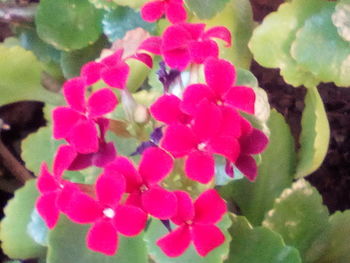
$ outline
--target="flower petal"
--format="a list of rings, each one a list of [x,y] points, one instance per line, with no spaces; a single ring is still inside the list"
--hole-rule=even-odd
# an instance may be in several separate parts
[[[205,63],[204,71],[205,73],[205,78],[207,83],[209,87],[213,89],[218,96],[222,96],[232,87],[234,83],[236,78],[236,74],[234,66],[232,64],[225,60],[213,58],[208,58]]]
[[[141,209],[137,207],[129,205],[121,205],[116,208],[116,215],[114,219],[115,226],[117,230],[117,231],[126,236],[133,236],[137,235],[145,228],[147,220],[147,214]]]
[[[109,170],[105,170],[103,174],[97,179],[96,184],[96,192],[99,202],[105,206],[112,207],[116,207],[118,204],[125,190],[125,181],[124,176],[118,173],[112,172]]]
[[[191,115],[195,115],[196,112],[199,104],[203,99],[207,99],[209,101],[215,102],[215,98],[214,94],[210,88],[207,85],[203,84],[192,84],[186,88],[183,94],[183,98],[181,104],[180,103],[181,110]]]
[[[187,48],[179,48],[169,51],[165,51],[163,55],[165,61],[168,66],[174,69],[180,70],[184,70],[189,64],[191,61],[190,53],[189,52]]]
[[[167,28],[163,34],[162,51],[169,51],[173,50],[186,48],[190,41],[194,40],[193,39],[191,35],[191,32],[184,27],[184,24],[176,24]]]
[[[185,9],[183,5],[183,3],[171,2],[169,2],[165,9],[165,13],[168,20],[173,24],[183,22],[187,19],[187,14]]]
[[[85,112],[85,93],[86,89],[84,80],[81,78],[77,77],[69,80],[64,83],[63,88],[63,93],[67,102],[70,106],[72,108],[76,110],[81,112]]]
[[[110,256],[114,255],[116,253],[118,246],[118,236],[116,230],[113,225],[111,221],[107,220],[100,220],[93,225],[89,230],[87,234],[87,244],[88,248],[94,251],[103,253],[104,254]]]
[[[223,106],[221,107],[223,118],[220,129],[220,136],[231,136],[237,138],[242,135],[242,118],[236,109],[232,107],[227,106]]]
[[[53,192],[42,195],[38,198],[36,204],[36,208],[38,212],[41,216],[45,222],[47,226],[51,229],[55,226],[58,220],[59,216],[59,210],[56,203],[57,202],[58,192]]]
[[[154,22],[161,18],[163,15],[165,11],[165,2],[163,1],[155,0],[157,1],[152,1],[145,4],[143,6],[141,9],[141,16],[143,19],[144,20],[148,22]]]
[[[187,192],[178,190],[173,193],[176,195],[177,199],[177,211],[174,217],[170,218],[175,224],[180,225],[181,225],[187,221],[192,221],[194,217],[194,208],[191,197],[190,196]]]
[[[164,133],[163,140],[162,138],[161,144],[163,148],[170,152],[177,157],[183,156],[188,154],[193,149],[197,147],[197,141],[195,136],[190,128],[185,125],[181,124],[172,124],[167,127]]]
[[[118,64],[126,63],[122,61],[123,51],[124,53],[123,49],[117,49],[113,54],[106,57],[101,60],[101,64],[108,67],[114,67],[120,65]]]
[[[269,141],[268,137],[261,131],[257,129],[253,128],[252,132],[249,134],[241,137],[240,139],[241,151],[245,153],[246,154],[258,154],[262,152],[266,147]]]
[[[126,82],[130,71],[129,66],[125,63],[121,63],[120,65],[112,67],[108,67],[104,68],[101,72],[101,77],[104,81],[107,84],[112,87],[120,89],[124,89],[126,86]]]
[[[186,159],[185,168],[185,172],[188,177],[193,180],[205,184],[209,183],[212,179],[215,173],[215,162],[213,157],[212,154],[200,151],[194,151],[188,155],[188,158]]]
[[[156,184],[166,177],[169,174],[173,167],[173,160],[171,156],[164,151],[159,148],[155,147],[150,147],[143,152],[141,160],[139,166],[139,174],[147,184]]]
[[[177,199],[174,193],[157,186],[155,186],[146,191],[142,193],[142,202],[144,210],[153,216],[160,219],[168,219],[174,216],[176,212],[177,204]]]
[[[82,115],[78,112],[70,108],[66,107],[58,107],[54,109],[52,113],[53,117],[53,137],[56,139],[63,139],[67,138],[68,135],[72,128],[73,127],[78,123],[81,118],[82,120]]]
[[[108,142],[110,143],[100,143],[99,149],[97,153],[93,154],[92,158],[92,162],[95,166],[99,167],[103,167],[107,164],[111,162],[116,158],[117,152],[116,150],[113,142]]]
[[[241,110],[251,114],[254,114],[255,97],[255,93],[253,89],[248,87],[240,86],[237,86],[230,88],[226,94],[225,93],[224,98],[225,102]]]
[[[162,38],[160,37],[150,37],[141,43],[141,44],[138,49],[138,50],[142,50],[147,51],[154,54],[159,55],[161,54],[161,50],[160,50],[162,42]]]
[[[108,113],[112,112],[116,106],[118,102],[118,100],[116,96],[111,90],[107,88],[104,88],[93,92],[88,101],[88,105],[89,113],[92,118],[101,116]]]
[[[255,181],[257,174],[257,167],[256,162],[253,157],[252,157],[248,155],[240,155],[235,164],[238,169],[251,181]]]
[[[139,175],[132,162],[125,157],[119,157],[116,158],[113,162],[109,163],[105,168],[104,172],[109,172],[109,170],[112,172],[118,172],[123,175],[126,181],[126,192],[130,193],[131,192],[139,188],[142,182],[142,178]]]
[[[90,86],[100,80],[100,74],[103,67],[103,64],[95,62],[88,62],[81,68],[81,72],[80,73],[82,77],[85,81],[86,85]]]
[[[179,106],[180,106],[181,101],[177,96],[170,94],[166,94],[161,96],[151,105],[150,110],[151,113],[154,118],[159,121],[169,124],[177,122],[181,122],[182,118],[184,114],[181,111]]]
[[[237,140],[237,139],[232,136],[221,136],[223,137],[218,137],[214,138],[209,142],[208,146],[208,150],[209,150],[214,153],[221,155],[229,159],[230,161],[235,162],[237,158],[240,153],[240,146]]]
[[[130,59],[134,59],[139,61],[143,63],[148,67],[151,69],[153,66],[153,60],[151,56],[145,53],[137,53],[131,56],[127,58]]]
[[[98,143],[98,135],[95,124],[93,121],[89,120],[84,120],[86,121],[81,121],[73,127],[70,134],[69,139],[70,144],[74,147],[77,152],[82,153],[89,153],[96,152],[98,149],[99,144]]]
[[[102,217],[102,210],[101,206],[97,203],[97,201],[93,199],[89,196],[81,192],[76,191],[71,197],[71,199],[66,208],[66,215],[74,222],[83,224],[86,223],[90,223],[94,222],[100,217]]]
[[[217,38],[222,40],[226,42],[227,46],[226,44],[227,47],[231,46],[232,42],[231,38],[231,34],[229,30],[226,27],[222,26],[215,26],[217,27],[213,27],[206,31],[203,36],[203,39],[212,38]]]
[[[219,54],[219,50],[218,46],[216,42],[212,40],[207,40],[205,41],[194,41],[189,44],[189,51],[191,58],[194,63],[201,64],[209,57],[212,57],[217,58]]]
[[[195,248],[200,256],[204,257],[210,252],[225,242],[225,237],[221,231],[217,226],[213,225],[205,225],[195,224],[192,229],[192,233],[193,241]]]
[[[39,174],[37,184],[38,190],[42,193],[48,193],[54,191],[55,191],[58,189],[59,185],[56,179],[51,174],[48,170],[47,164],[46,163],[42,163]]]
[[[183,23],[179,25],[186,30],[191,36],[191,40],[199,40],[202,36],[203,35],[206,24],[204,23]]]
[[[54,176],[59,177],[61,177],[62,173],[69,168],[69,167],[78,154],[76,152],[71,145],[61,145],[58,149],[54,158],[53,165],[53,170]]]
[[[214,224],[218,222],[227,211],[226,203],[220,196],[215,189],[209,189],[204,192],[198,197],[194,203],[195,213],[195,217],[194,222],[204,224]]]
[[[178,228],[160,239],[156,243],[161,249],[168,257],[177,257],[183,254],[188,247],[189,247],[191,240],[191,233],[188,226],[185,225]]]

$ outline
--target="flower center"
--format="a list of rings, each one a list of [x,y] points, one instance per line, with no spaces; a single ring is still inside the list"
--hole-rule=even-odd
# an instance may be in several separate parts
[[[103,214],[108,218],[113,218],[115,215],[115,211],[111,208],[107,208],[103,210]]]
[[[140,186],[140,191],[142,192],[144,192],[150,189],[144,184]]]
[[[206,145],[206,143],[202,143],[198,144],[198,148],[197,146],[198,150],[203,151],[205,149]]]
[[[185,223],[188,225],[192,225],[193,223],[193,221],[191,220],[187,220]]]

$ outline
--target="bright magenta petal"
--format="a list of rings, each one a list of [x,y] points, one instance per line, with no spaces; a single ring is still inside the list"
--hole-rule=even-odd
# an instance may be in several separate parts
[[[163,15],[165,11],[165,2],[160,0],[161,1],[157,0],[156,1],[152,1],[147,3],[142,7],[141,12],[141,16],[145,21],[150,22],[154,22],[161,18]]]
[[[214,90],[218,96],[222,96],[224,94],[232,87],[234,83],[236,78],[236,74],[235,69],[232,64],[225,60],[213,58],[210,58],[206,60],[204,69],[206,82],[207,82],[208,86]]]
[[[180,106],[182,110],[188,114],[193,115],[195,115],[196,112],[199,104],[203,99],[207,99],[209,101],[215,101],[215,96],[211,89],[206,85],[204,84],[194,84],[187,87],[184,92],[182,101],[181,106]]]
[[[177,96],[170,94],[165,94],[160,97],[151,105],[150,110],[151,113],[154,118],[159,121],[169,124],[181,121],[181,116],[182,118],[183,114],[180,109],[179,104],[180,106],[181,101]]]
[[[52,114],[53,114],[53,135],[55,139],[62,139],[67,138],[67,137],[73,126],[75,126],[79,121],[82,117],[80,113],[70,108],[66,107],[59,107],[55,108]]]
[[[222,40],[226,42],[227,46],[227,47],[231,46],[231,34],[229,30],[225,27],[221,26],[217,26],[211,28],[205,32],[203,37],[204,39],[209,38],[217,38]]]
[[[177,211],[175,216],[170,219],[175,223],[175,224],[180,225],[186,222],[187,221],[192,221],[194,217],[194,208],[191,197],[190,196],[187,192],[178,190],[173,192],[176,195],[177,199]]]
[[[184,24],[177,24],[171,26],[167,28],[163,34],[162,50],[165,51],[170,51],[187,47],[190,41],[194,40],[193,39],[190,32],[182,25]]]
[[[98,135],[96,127],[94,122],[89,120],[85,120],[87,121],[81,121],[76,125],[72,128],[69,138],[69,140],[70,144],[74,147],[77,152],[82,153],[88,153],[97,152],[99,144],[98,141]]]
[[[215,162],[213,157],[212,154],[200,151],[195,151],[189,154],[185,164],[185,172],[187,176],[191,179],[199,182],[205,184],[209,183],[212,179],[215,173]]]
[[[202,37],[206,24],[202,23],[193,23],[195,24],[189,23],[182,23],[181,26],[183,28],[191,35],[191,40],[195,40],[195,41]]]
[[[242,118],[235,108],[227,106],[222,106],[224,107],[221,107],[223,118],[220,129],[220,136],[231,136],[237,138],[242,135]]]
[[[108,164],[105,168],[105,172],[109,171],[114,172],[118,172],[124,176],[126,181],[126,192],[130,193],[131,192],[139,188],[142,182],[142,178],[139,175],[132,162],[125,157],[117,157],[114,161]]]
[[[198,143],[195,136],[190,128],[185,125],[179,124],[174,124],[167,127],[164,134],[163,138],[161,142],[162,147],[173,154],[177,157],[183,156],[188,154],[192,149],[196,148]]]
[[[190,53],[189,52],[187,48],[180,48],[164,52],[164,59],[167,65],[172,68],[180,70],[184,70],[189,64],[191,61]]]
[[[86,85],[91,85],[95,83],[99,80],[100,80],[100,73],[103,67],[104,66],[100,63],[94,62],[88,62],[90,63],[86,63],[81,69],[81,75],[85,81]]]
[[[241,110],[251,114],[254,114],[255,97],[255,93],[252,88],[241,86],[235,86],[228,90],[228,91],[224,96],[224,98],[225,102]]]
[[[156,147],[152,147],[147,149],[143,152],[139,167],[139,174],[147,184],[156,184],[159,182],[169,174],[173,167],[173,160],[171,156],[161,149]]]
[[[195,41],[190,43],[189,46],[189,50],[191,58],[194,63],[201,64],[209,57],[213,57],[217,58],[219,54],[219,49],[216,42],[212,40],[207,40],[205,41]]]
[[[69,80],[64,83],[63,88],[63,92],[66,100],[69,105],[74,109],[78,111],[83,112],[85,111],[85,93],[86,89],[84,80],[81,78],[77,77]]]
[[[110,173],[106,171],[97,179],[96,186],[96,192],[99,202],[105,206],[112,207],[116,207],[118,204],[125,190],[125,181],[124,177],[120,174],[116,175],[114,173]]]
[[[177,206],[177,199],[174,193],[166,190],[160,187],[153,187],[150,189],[142,193],[142,203],[145,210],[146,211],[153,216],[160,219],[168,219],[174,216],[176,212]]]
[[[109,163],[111,162],[116,158],[117,152],[116,150],[113,142],[108,142],[110,143],[100,143],[98,152],[92,155],[92,164],[98,167],[104,167]]]
[[[185,225],[180,227],[163,237],[157,241],[157,244],[165,254],[169,257],[177,257],[183,254],[188,247],[189,247],[191,240],[191,233],[188,226]]]
[[[36,209],[43,219],[48,227],[51,229],[55,226],[58,220],[59,216],[59,210],[56,203],[57,202],[58,192],[54,192],[46,194],[45,194],[41,196],[37,199],[36,205]]]
[[[153,66],[153,60],[151,56],[145,53],[138,53],[134,54],[135,55],[128,57],[134,59],[135,59],[145,64],[147,67],[152,68]]]
[[[173,1],[168,4],[165,10],[165,12],[166,16],[171,23],[176,24],[174,23],[184,22],[187,18],[187,14],[185,9],[183,5],[183,3],[178,3]]]
[[[101,206],[97,203],[97,201],[93,199],[89,196],[83,193],[79,192],[75,192],[71,197],[71,201],[67,204],[66,211],[67,216],[73,221],[75,222],[84,224],[85,223],[90,223],[95,222],[98,218],[102,216],[102,210]]]
[[[206,224],[214,224],[218,222],[227,211],[226,203],[220,196],[215,189],[209,189],[204,192],[198,197],[194,203],[195,211],[195,217],[194,221],[197,223]]]
[[[240,153],[240,146],[237,140],[237,139],[232,136],[224,136],[222,137],[218,137],[213,139],[209,142],[208,147],[209,148],[211,152],[221,155],[229,159],[230,161],[235,162],[237,158]]]
[[[108,88],[104,88],[94,92],[90,97],[88,101],[88,105],[89,113],[92,118],[101,116],[108,113],[112,112],[116,106],[118,102],[116,95],[109,89]]]
[[[116,231],[111,221],[107,220],[102,220],[95,223],[89,230],[87,236],[87,244],[88,248],[94,251],[99,252],[111,256],[115,254],[117,250],[118,246],[118,236]]]
[[[193,131],[200,142],[206,141],[213,137],[217,134],[220,129],[222,122],[222,113],[220,107],[213,103],[208,101],[207,99],[203,99],[198,106],[196,114],[194,118]]]
[[[213,225],[203,225],[197,224],[193,226],[192,230],[193,242],[196,249],[199,255],[204,257],[210,252],[225,242],[225,237],[221,231],[217,226]]]
[[[244,136],[244,134],[240,139],[241,151],[245,153],[246,154],[258,154],[262,152],[266,147],[268,143],[269,140],[267,136],[261,131],[257,129],[253,128],[252,132],[249,134]]]
[[[255,181],[257,174],[257,167],[256,162],[253,157],[252,157],[248,155],[242,155],[237,159],[235,164],[240,171],[251,181]]]
[[[120,89],[124,89],[126,87],[126,83],[129,73],[129,66],[125,63],[121,63],[120,65],[113,67],[108,67],[104,68],[101,72],[101,77],[104,81],[107,84],[112,87]]]
[[[162,42],[162,38],[160,37],[150,37],[141,43],[140,47],[137,49],[147,51],[154,54],[159,55],[161,54],[161,50],[160,50]]]
[[[72,200],[72,199],[76,193],[81,191],[78,186],[73,183],[65,181],[64,184],[63,189],[61,189],[60,193],[57,200],[57,206],[61,212],[66,213],[66,212],[69,207],[69,205]]]
[[[61,145],[58,149],[54,158],[53,167],[54,176],[59,177],[60,177],[65,170],[67,170],[77,155],[76,151],[69,145]]]
[[[117,49],[113,54],[106,57],[102,59],[101,64],[102,64],[108,67],[114,67],[124,63],[126,63],[122,61],[123,49]]]
[[[129,205],[121,205],[116,208],[116,215],[114,219],[115,226],[117,230],[117,231],[126,236],[134,236],[139,234],[145,227],[147,220],[147,214],[141,209],[137,207]]]
[[[50,192],[55,191],[58,189],[59,185],[57,182],[57,181],[51,174],[48,170],[47,164],[46,163],[42,163],[37,183],[38,190],[42,193],[46,193]]]

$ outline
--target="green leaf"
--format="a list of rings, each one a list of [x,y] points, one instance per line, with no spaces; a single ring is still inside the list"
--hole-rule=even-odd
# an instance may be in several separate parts
[[[42,162],[46,162],[50,168],[51,167],[55,152],[60,145],[64,143],[64,141],[60,140],[59,141],[52,138],[52,127],[42,127],[35,133],[30,134],[27,138],[22,141],[21,147],[22,151],[21,156],[25,163],[26,168],[30,170],[37,175],[38,175],[40,168]]]
[[[27,232],[35,242],[43,246],[47,246],[47,241],[49,229],[44,221],[37,211],[38,210],[34,209],[31,214],[30,221],[27,227]]]
[[[350,210],[347,210],[343,212],[337,212],[330,217],[329,220],[330,226],[314,243],[308,254],[310,258],[306,260],[306,262],[329,263],[341,263],[350,262],[350,256],[349,252],[350,248],[350,226],[349,222],[350,218]]]
[[[324,229],[328,228],[328,210],[322,203],[322,198],[315,188],[311,186],[308,182],[303,179],[300,179],[293,184],[291,188],[284,190],[279,198],[275,202],[273,209],[269,211],[263,222],[263,226],[267,227],[281,234],[286,244],[298,248],[302,257],[310,247],[312,243]]]
[[[350,85],[350,71],[349,67],[350,61],[350,43],[344,40],[338,35],[336,27],[333,25],[331,17],[334,10],[335,3],[332,2],[318,14],[316,14],[306,21],[304,26],[298,31],[296,39],[291,48],[292,55],[302,67],[313,73],[318,79],[324,82],[335,82],[336,85],[345,87]]]
[[[80,49],[93,43],[98,39],[102,32],[101,21],[102,13],[93,6],[89,1],[73,0],[42,0],[38,7],[35,20],[39,37],[48,43],[61,50],[67,51]]]
[[[296,175],[296,179],[310,174],[319,168],[325,157],[327,152],[330,138],[330,130],[326,112],[321,98],[316,87],[308,89],[305,99],[305,106],[302,117],[302,128],[300,142],[301,147],[298,153],[298,161]]]
[[[226,165],[226,159],[221,156],[216,156],[215,159],[215,185],[217,186],[221,186],[225,185],[234,180],[242,179],[244,176],[235,166],[234,168],[234,176],[233,178],[231,177],[227,174],[225,169]]]
[[[335,8],[335,12],[332,15],[332,19],[333,23],[337,28],[338,33],[345,41],[349,41],[350,43],[350,1],[348,0],[342,0],[337,3],[337,4]]]
[[[89,0],[96,8],[108,10],[108,11],[114,9],[118,7],[118,6],[114,1],[98,0]]]
[[[228,230],[232,223],[228,215],[225,215],[222,220],[218,224],[218,226],[224,234],[226,239],[224,243],[219,247],[215,249],[211,252],[205,257],[199,256],[192,244],[190,246],[185,252],[184,254],[178,257],[172,258],[167,257],[162,251],[156,244],[156,241],[168,233],[168,231],[162,223],[157,219],[152,219],[144,237],[148,250],[150,257],[157,263],[182,263],[186,262],[197,263],[221,263],[227,255],[229,251],[229,243],[231,239]],[[171,227],[175,228],[176,224]],[[210,238],[210,236],[207,237]]]
[[[15,196],[8,203],[4,210],[5,216],[1,223],[0,239],[2,243],[2,251],[11,258],[26,259],[40,257],[44,255],[46,251],[45,247],[41,246],[34,241],[27,232],[27,226],[30,221],[31,216],[38,193],[36,189],[35,180],[30,180],[21,188],[15,192]]]
[[[192,18],[191,22],[199,22],[207,24],[207,29],[214,26],[225,26],[230,30],[232,37],[232,47],[227,47],[225,42],[219,40],[218,42],[220,49],[220,57],[230,61],[237,67],[249,69],[252,57],[252,56],[248,48],[248,42],[251,37],[254,25],[252,12],[252,8],[249,1],[243,0],[228,0],[224,9],[214,17],[209,20],[200,20],[196,18]],[[214,3],[217,3],[221,1],[210,1],[210,7],[206,10],[211,10]],[[200,5],[204,7],[202,0],[200,0]]]
[[[139,9],[142,5],[149,1],[150,0],[131,0],[133,1],[127,0],[111,0],[114,2],[119,5],[123,6],[127,6],[135,9]]]
[[[222,196],[227,200],[237,203],[243,215],[246,216],[253,225],[259,225],[262,221],[266,212],[272,208],[275,198],[277,198],[283,190],[291,185],[295,169],[295,159],[294,140],[289,128],[282,115],[273,110],[268,121],[268,126],[271,132],[269,144],[267,148],[261,155],[261,163],[259,167],[257,179],[254,183],[250,182],[246,179],[237,180],[220,189]]]
[[[133,238],[128,238],[119,234],[119,248],[115,256],[109,256],[89,250],[86,245],[86,236],[87,232],[90,227],[89,225],[76,224],[70,221],[66,217],[62,216],[53,230],[49,234],[49,241],[47,262],[52,263],[103,263],[116,263],[114,262],[123,263],[147,263],[147,253],[144,242],[141,234]]]
[[[258,227],[252,228],[245,217],[231,215],[233,223],[229,233],[232,235],[232,240],[230,246],[230,251],[229,258],[224,262],[229,263],[301,263],[299,252],[295,248],[285,245],[280,235],[264,227]]]
[[[312,0],[307,1],[299,0],[294,0],[294,1],[282,4],[277,11],[266,16],[262,24],[255,29],[249,44],[250,49],[254,56],[254,59],[260,64],[265,67],[281,69],[281,74],[286,82],[294,86],[298,86],[302,85],[309,86],[315,86],[320,82],[312,73],[300,66],[290,53],[292,42],[295,40],[297,31],[302,27],[306,19],[323,9],[326,6],[330,5],[330,3],[326,1]]]
[[[88,62],[94,60],[100,56],[101,50],[105,47],[107,42],[105,38],[101,37],[100,39],[93,44],[86,47],[82,49],[69,52],[62,52],[60,62],[63,72],[65,78],[67,79],[75,77],[80,75],[80,70],[83,65]]]
[[[185,0],[186,5],[187,5],[191,12],[193,12],[198,18],[203,19],[209,19],[213,17],[222,10],[229,1],[230,0],[217,0],[213,1],[209,0]]]
[[[139,12],[137,12],[132,9],[128,7],[119,7],[111,11],[105,13],[102,21],[103,27],[103,31],[107,36],[110,42],[113,42],[118,39],[122,39],[127,31],[140,27],[151,33],[154,33],[156,28],[156,23],[151,23],[145,22],[141,17]]]

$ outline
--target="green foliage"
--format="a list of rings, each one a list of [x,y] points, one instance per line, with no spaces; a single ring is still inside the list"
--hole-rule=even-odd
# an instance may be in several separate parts
[[[34,174],[38,175],[40,168],[42,162],[46,162],[50,168],[51,167],[55,152],[60,145],[64,143],[62,140],[59,141],[52,138],[52,127],[42,127],[35,133],[30,134],[27,138],[22,141],[21,147],[22,151],[21,156],[25,163],[27,168],[33,172]]]
[[[128,7],[119,7],[115,9],[105,13],[102,21],[103,27],[103,31],[108,38],[111,43],[118,39],[122,39],[127,31],[140,27],[151,33],[154,33],[156,28],[156,23],[151,23],[145,22],[141,17],[139,12],[137,12],[132,9]]]
[[[43,246],[47,246],[47,240],[49,229],[44,221],[37,211],[38,210],[34,209],[31,214],[30,221],[27,227],[27,232],[35,242]]]
[[[54,263],[66,263],[70,262],[79,263],[95,263],[99,262],[108,263],[112,263],[116,262],[121,263],[147,263],[147,255],[145,245],[142,239],[142,234],[133,238],[128,238],[119,234],[119,247],[116,255],[112,256],[108,256],[89,250],[86,245],[86,235],[90,225],[77,224],[69,221],[66,217],[62,216],[54,229],[49,233],[48,250],[47,262]]]
[[[335,10],[335,11],[332,16],[332,19],[333,23],[337,28],[338,34],[346,41],[350,41],[350,1],[348,0],[340,0],[337,4]]]
[[[135,9],[141,8],[140,7],[147,2],[149,2],[149,0],[131,0],[133,1],[127,0],[111,0],[114,2],[119,5],[123,6],[127,6]]]
[[[327,152],[330,136],[330,130],[327,117],[322,100],[316,87],[308,89],[305,99],[305,108],[302,117],[302,130],[300,140],[301,147],[298,153],[298,162],[297,166],[296,177],[299,178],[310,174],[314,171],[319,168],[325,157]]]
[[[35,20],[39,37],[56,48],[65,51],[69,51],[83,48],[95,42],[99,37],[102,32],[101,20],[102,18],[102,13],[93,6],[89,1],[73,0],[44,0],[40,2],[37,10]]]
[[[111,10],[117,8],[118,6],[114,1],[108,0],[89,0],[95,7],[100,9]]]
[[[259,225],[262,221],[266,212],[272,208],[274,200],[278,197],[283,190],[291,185],[295,169],[295,158],[294,141],[289,128],[282,115],[272,110],[268,124],[268,126],[271,132],[269,144],[267,148],[261,155],[261,163],[259,167],[257,179],[254,183],[250,182],[246,179],[242,179],[235,181],[220,189],[221,194],[225,199],[238,205],[243,215],[246,216],[253,225]]]
[[[31,216],[38,193],[36,189],[35,180],[30,180],[21,188],[15,192],[15,196],[8,203],[4,210],[5,216],[1,223],[0,239],[2,243],[2,251],[11,258],[26,259],[40,257],[45,255],[46,248],[36,243],[30,236],[27,231],[27,226],[31,219]]]
[[[230,246],[230,252],[229,257],[224,263],[297,263],[301,263],[300,255],[297,249],[285,245],[280,235],[264,227],[252,227],[246,219],[245,217],[232,215],[231,216],[233,223],[230,229],[230,232],[232,239]]]
[[[149,255],[153,259],[155,263],[182,263],[186,262],[201,263],[221,263],[226,258],[229,251],[229,243],[231,239],[228,230],[232,223],[228,215],[225,215],[222,220],[218,223],[218,227],[222,230],[226,238],[225,243],[211,252],[205,257],[199,256],[192,244],[190,246],[182,256],[174,258],[170,258],[166,256],[156,244],[156,241],[168,233],[168,231],[165,227],[160,221],[156,219],[152,220],[148,228],[144,238],[147,246]],[[172,227],[176,227],[176,225],[172,225]],[[210,238],[210,236],[207,237]]]
[[[213,17],[222,10],[229,1],[230,0],[218,0],[214,1],[206,0],[185,0],[186,5],[187,5],[191,12],[193,12],[198,18],[203,19],[209,19]]]
[[[309,249],[312,243],[319,235],[322,231],[328,227],[328,210],[322,203],[322,199],[317,190],[304,180],[300,179],[292,185],[292,187],[283,191],[281,195],[275,202],[273,209],[269,211],[264,220],[263,226],[267,227],[274,231],[278,232],[283,238],[287,245],[297,247],[303,257],[305,252]]]

